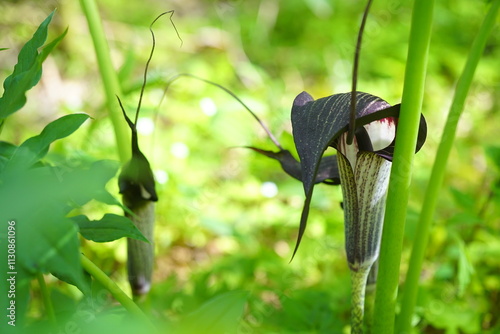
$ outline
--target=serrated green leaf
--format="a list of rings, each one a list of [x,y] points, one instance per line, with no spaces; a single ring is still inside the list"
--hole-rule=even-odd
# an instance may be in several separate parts
[[[184,317],[180,323],[177,333],[181,334],[204,333],[220,333],[229,334],[238,332],[238,325],[243,313],[248,293],[241,291],[231,291],[215,297],[204,304],[198,309]]]
[[[42,23],[37,30],[30,41],[27,42],[21,50],[18,56],[18,63],[15,65],[13,73],[4,81],[4,91],[3,95],[0,99],[0,119],[5,118],[20,109],[26,102],[26,92],[38,83],[40,79],[42,71],[42,63],[53,49],[64,37],[67,31],[64,32],[49,44],[39,53],[38,50],[46,40],[48,26],[53,16],[53,11]]]
[[[39,135],[29,138],[16,149],[6,167],[12,169],[27,168],[34,164],[37,161],[45,156],[48,151],[50,144],[54,141],[68,136],[78,129],[89,116],[86,114],[70,114],[62,117],[48,124]]]
[[[72,217],[72,220],[76,222],[80,230],[81,235],[85,238],[97,242],[109,242],[124,237],[126,237],[148,242],[148,241],[128,217],[112,214],[106,214],[99,220],[89,220],[87,216],[81,215]]]

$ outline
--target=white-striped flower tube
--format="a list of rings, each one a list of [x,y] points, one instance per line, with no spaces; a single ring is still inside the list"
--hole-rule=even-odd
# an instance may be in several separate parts
[[[378,256],[385,209],[385,202],[391,166],[391,162],[375,152],[389,146],[395,138],[396,120],[391,116],[365,125],[357,129],[352,145],[347,145],[347,132],[343,133],[332,145],[337,149],[337,159],[344,202],[345,240],[346,253],[350,269],[355,271],[369,269]],[[385,101],[378,101],[376,106],[370,110],[390,107]]]

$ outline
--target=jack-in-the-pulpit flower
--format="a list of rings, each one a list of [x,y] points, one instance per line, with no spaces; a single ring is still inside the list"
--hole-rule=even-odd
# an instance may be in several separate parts
[[[337,94],[316,100],[306,92],[302,92],[294,99],[291,115],[294,142],[301,162],[296,160],[288,150],[283,149],[273,136],[269,136],[278,148],[278,152],[249,147],[255,151],[279,161],[284,171],[302,182],[306,196],[302,212],[297,241],[292,257],[296,254],[306,227],[314,185],[318,183],[341,185],[344,199],[343,205],[345,222],[345,247],[352,278],[352,333],[362,333],[365,289],[370,270],[378,257],[385,210],[385,203],[397,128],[400,105],[391,106],[385,101],[368,93],[356,92],[355,121],[353,142],[348,146],[347,140],[351,111],[351,101],[352,93]],[[420,149],[426,139],[426,122],[421,116],[416,151]],[[328,146],[337,149],[337,155],[323,156]]]
[[[347,132],[343,133],[332,145],[337,149],[337,159],[343,197],[346,254],[350,269],[354,271],[369,270],[378,256],[381,235],[385,209],[385,202],[391,165],[390,161],[375,152],[384,149],[390,145],[395,138],[396,122],[392,116],[365,125],[357,129],[352,145],[347,145]],[[385,101],[380,100],[375,102],[364,110],[365,112],[374,111],[390,107]]]
[[[338,169],[344,202],[345,247],[352,278],[352,333],[362,333],[365,289],[368,275],[372,266],[378,257],[385,210],[385,204],[396,132],[398,106],[392,107],[382,99],[369,94],[356,92],[356,128],[353,142],[348,146],[346,129],[349,121],[351,93],[339,94],[316,100],[304,91],[295,98],[292,110],[292,122],[297,150],[301,160],[304,187],[306,194],[306,200],[303,212],[298,242],[305,227],[314,182],[323,153],[329,145],[336,148]],[[426,131],[425,121],[422,116],[417,151],[425,141]]]
[[[249,147],[257,152],[279,161],[284,171],[302,182],[306,196],[301,219],[294,255],[298,248],[305,230],[314,184],[323,183],[335,185],[344,184],[344,208],[346,212],[346,246],[350,265],[353,269],[361,265],[367,253],[377,256],[377,247],[355,247],[359,242],[360,236],[369,230],[358,231],[359,219],[364,217],[368,212],[381,214],[379,218],[383,218],[383,212],[377,211],[384,206],[384,201],[387,188],[387,175],[390,169],[395,142],[395,136],[400,105],[391,106],[382,99],[367,93],[357,92],[355,137],[352,145],[347,145],[346,140],[349,123],[351,93],[338,94],[315,100],[307,92],[303,92],[294,99],[291,115],[294,139],[300,162],[295,159],[291,153],[274,140],[280,151],[276,152]],[[416,152],[420,149],[426,139],[426,125],[424,117],[421,117]],[[322,156],[329,146],[337,149],[338,155]],[[370,237],[360,242],[378,240],[379,230],[377,229],[378,233],[366,234]],[[371,208],[360,216],[356,213],[368,206]],[[369,184],[376,185],[377,190],[370,190]],[[340,167],[344,170],[341,177]],[[359,240],[354,243],[350,240]],[[348,173],[353,174],[349,178]]]
[[[275,152],[252,147],[248,147],[257,152],[279,161],[283,169],[286,173],[302,182],[306,196],[299,229],[294,255],[298,248],[305,230],[313,188],[316,183],[323,183],[337,185],[342,183],[339,167],[346,166],[345,160],[349,161],[350,170],[353,175],[350,179],[344,179],[343,183],[357,184],[349,181],[357,177],[366,181],[357,183],[359,190],[364,189],[361,185],[367,182],[367,173],[373,173],[378,170],[377,177],[382,178],[380,168],[390,166],[395,144],[395,136],[399,114],[400,105],[391,106],[383,100],[367,93],[357,92],[355,140],[352,145],[347,145],[345,140],[349,123],[351,93],[336,94],[331,96],[315,100],[306,92],[302,92],[294,100],[292,110],[292,117],[293,135],[300,161],[296,160],[288,150],[283,149],[277,141],[273,140],[280,151]],[[358,193],[350,200],[346,198],[355,192],[345,190],[345,208],[349,207],[347,215],[353,215],[353,211],[359,211]],[[420,126],[416,151],[420,149],[426,139],[426,126],[425,119],[421,116]],[[354,267],[362,261],[361,257],[348,249],[348,258]],[[330,145],[338,150],[338,155],[322,156]],[[357,160],[361,154],[363,163],[361,168],[356,169]],[[380,165],[379,170],[372,166],[367,168],[369,161]],[[379,196],[387,190],[372,194]],[[366,198],[369,192],[363,191],[362,195]],[[383,195],[379,204],[383,208]],[[352,235],[357,235],[349,232],[347,239]],[[346,221],[354,221],[346,216]]]
[[[344,200],[343,204],[345,223],[345,245],[348,263],[351,271],[353,284],[352,313],[353,325],[353,332],[357,332],[363,321],[363,307],[366,282],[371,267],[378,257],[384,217],[385,202],[399,116],[399,105],[391,106],[383,100],[375,96],[360,92],[356,92],[356,118],[353,143],[348,146],[347,139],[351,108],[351,93],[338,94],[315,100],[307,92],[303,92],[294,99],[291,115],[294,139],[300,162],[295,159],[289,151],[285,150],[277,142],[278,152],[267,151],[256,148],[251,149],[279,161],[284,171],[302,182],[306,196],[301,219],[294,255],[298,248],[305,230],[314,186],[316,183],[341,184]],[[422,115],[421,119],[416,151],[423,145],[426,135],[426,123]],[[337,155],[322,156],[328,147],[337,149]]]
[[[313,189],[325,150],[330,146],[337,149],[338,177],[332,175],[332,179],[339,178],[343,190],[346,232],[346,249],[350,268],[355,269],[370,258],[376,258],[379,249],[373,245],[379,243],[381,227],[366,223],[368,221],[383,221],[383,209],[394,145],[399,105],[391,106],[383,100],[367,93],[357,92],[355,137],[352,145],[347,145],[346,141],[350,110],[350,93],[338,94],[315,100],[307,92],[303,92],[294,99],[292,110],[293,137],[300,159],[302,181],[306,195],[297,245],[300,241],[305,228]],[[424,119],[422,117],[417,151],[425,141],[426,128]]]
[[[158,199],[155,187],[155,180],[149,163],[146,157],[139,149],[136,124],[131,121],[126,114],[119,100],[123,113],[124,117],[132,132],[131,145],[132,156],[129,162],[124,165],[118,179],[120,192],[123,196],[123,204],[131,211],[125,212],[125,216],[129,218],[136,226],[143,235],[147,238],[149,242],[127,238],[127,266],[129,282],[134,296],[141,296],[146,294],[150,291],[154,262],[154,243],[155,203]]]

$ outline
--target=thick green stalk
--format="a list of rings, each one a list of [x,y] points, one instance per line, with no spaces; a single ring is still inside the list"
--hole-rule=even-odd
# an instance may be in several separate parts
[[[426,70],[431,31],[434,0],[423,0],[421,1],[414,1],[407,62],[401,108],[392,168],[390,177],[385,217],[382,238],[375,304],[373,333],[393,334],[394,329],[395,310],[398,287],[398,283],[406,210],[408,201],[411,172],[419,125],[424,88]]]
[[[101,284],[102,284],[105,289],[109,291],[114,298],[126,309],[140,320],[142,320],[147,327],[144,332],[156,333],[156,328],[149,319],[137,305],[134,301],[125,294],[125,292],[118,287],[115,282],[91,261],[83,255],[81,255],[81,263],[84,270],[88,272],[91,276]]]
[[[130,139],[129,131],[125,123],[117,102],[116,97],[121,95],[121,91],[117,75],[111,61],[109,49],[102,25],[98,9],[94,0],[80,0],[81,5],[88,23],[90,33],[92,37],[96,54],[98,64],[106,95],[106,102],[110,119],[113,125],[117,149],[120,160],[123,164],[130,159],[131,154],[129,145]]]
[[[485,18],[477,36],[472,45],[469,56],[457,84],[454,97],[436,156],[431,175],[427,188],[415,238],[415,243],[413,247],[407,277],[405,283],[401,312],[398,322],[398,333],[409,333],[411,326],[411,320],[416,302],[418,291],[419,278],[426,249],[428,242],[431,223],[435,210],[440,190],[442,185],[448,159],[454,141],[457,125],[463,109],[464,103],[473,79],[474,73],[484,50],[488,37],[493,29],[500,6],[500,0],[495,0],[492,4],[488,13]]]

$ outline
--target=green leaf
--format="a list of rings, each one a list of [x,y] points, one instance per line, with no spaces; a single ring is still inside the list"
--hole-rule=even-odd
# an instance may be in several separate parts
[[[0,206],[0,213],[2,221],[14,221],[16,232],[16,269],[19,274],[18,282],[27,282],[38,273],[56,272],[67,278],[83,290],[85,285],[79,259],[79,241],[77,235],[77,229],[74,223],[64,217],[65,213],[63,209],[64,201],[62,192],[66,185],[57,178],[51,167],[42,167],[7,175],[3,174],[0,180],[0,196],[2,200]]]
[[[117,206],[121,208],[124,212],[130,215],[134,215],[134,213],[127,207],[123,205],[121,201],[104,189],[104,190],[95,194],[94,199],[102,203],[112,206]],[[114,170],[113,168],[114,172],[111,176],[112,178],[116,172],[118,168],[117,166]],[[115,165],[118,166],[118,164]],[[111,172],[111,168],[110,171]]]
[[[471,308],[470,302],[457,300],[453,300],[445,303],[442,299],[442,295],[434,297],[429,296],[428,295],[422,308],[424,313],[425,320],[440,332],[449,333],[482,333],[481,324],[483,316],[482,312],[477,310],[481,308],[479,307]]]
[[[13,73],[4,81],[4,89],[6,90],[10,88],[16,82],[16,78],[20,76],[21,74],[26,72],[33,67],[39,54],[38,50],[45,42],[47,38],[48,32],[48,26],[50,23],[55,12],[52,12],[40,25],[36,31],[33,36],[23,47],[20,52],[18,56],[18,63],[15,65]]]
[[[71,204],[86,203],[103,191],[108,180],[115,175],[118,168],[118,162],[99,161],[86,168],[80,168],[64,173],[60,173],[57,167],[45,166],[27,169],[21,169],[13,170],[8,173],[0,173],[0,221],[16,220],[17,234],[17,270],[19,274],[18,284],[29,282],[36,274],[49,272],[76,286],[84,292],[88,290],[88,285],[84,278],[80,262],[78,228],[74,222],[65,217]],[[0,240],[0,244],[5,244],[5,240]],[[0,235],[0,239],[6,236]]]
[[[181,321],[177,333],[183,334],[200,333],[220,333],[229,334],[238,332],[238,326],[243,313],[247,298],[247,293],[240,291],[231,291],[215,297],[204,304],[198,309],[184,317]]]
[[[17,148],[18,147],[10,143],[4,141],[0,141],[0,172],[4,167],[10,159]]]
[[[50,43],[39,53],[38,50],[46,40],[48,26],[53,16],[53,11],[42,23],[37,30],[30,41],[27,42],[21,50],[18,56],[18,63],[15,65],[13,73],[4,81],[4,91],[3,95],[0,99],[0,119],[5,118],[20,109],[26,102],[26,92],[38,83],[41,77],[42,71],[42,63],[53,49],[64,37],[67,31],[63,32],[60,36]]]
[[[488,146],[486,147],[485,148],[485,152],[487,156],[500,172],[500,147],[496,146]]]
[[[465,211],[463,212],[459,212],[452,215],[447,221],[448,226],[456,226],[456,228],[463,228],[466,226],[472,227],[479,224],[479,225],[484,222],[484,218],[483,220],[476,212],[470,211]]]
[[[79,128],[83,122],[89,118],[89,116],[85,114],[70,114],[62,117],[48,124],[39,135],[30,138],[21,144],[13,154],[6,168],[17,169],[22,166],[22,168],[27,168],[34,164],[37,161],[45,156],[48,151],[50,144],[56,140],[69,136],[71,134]]]
[[[147,242],[148,241],[132,222],[131,220],[123,216],[112,214],[106,214],[99,220],[89,220],[87,216],[81,215],[72,217],[72,220],[76,222],[79,227],[81,235],[85,238],[97,242],[109,242],[123,237],[127,237]]]
[[[466,211],[470,211],[474,212],[475,210],[476,201],[473,195],[462,192],[458,189],[451,186],[450,190],[456,203],[462,210]]]
[[[458,293],[459,297],[463,297],[464,294],[467,287],[470,283],[474,272],[474,268],[468,256],[464,241],[456,234],[452,234],[456,242],[458,250]]]
[[[17,148],[18,147],[8,142],[2,141],[0,141],[0,156],[10,159],[13,154]]]
[[[105,160],[100,160],[93,163],[90,168],[80,169],[67,173],[60,174],[60,178],[67,179],[67,183],[71,183],[72,190],[68,190],[67,198],[70,198],[78,206],[82,206],[92,199],[101,199],[105,194],[109,194],[105,188],[106,183],[113,177],[115,176],[119,168],[119,164],[117,161]]]

